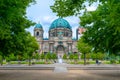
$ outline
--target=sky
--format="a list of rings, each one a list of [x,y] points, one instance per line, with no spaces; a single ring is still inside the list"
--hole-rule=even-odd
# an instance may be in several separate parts
[[[54,4],[54,0],[36,0],[36,4],[32,5],[31,6],[27,8],[26,12],[27,12],[26,16],[27,16],[29,20],[31,20],[36,23],[40,23],[42,25],[44,32],[44,38],[48,38],[48,34],[49,28],[51,24],[54,20],[58,18],[55,13],[54,14],[50,8],[50,6]],[[73,38],[77,37],[76,36],[76,29],[80,26],[79,23],[80,21],[78,17],[73,16],[64,18],[65,19],[68,21],[72,28],[73,34]],[[33,36],[33,31],[35,26],[32,26],[28,29],[26,30],[29,31]],[[89,7],[86,8],[90,11],[93,10],[97,9],[96,8],[96,5],[93,6]]]

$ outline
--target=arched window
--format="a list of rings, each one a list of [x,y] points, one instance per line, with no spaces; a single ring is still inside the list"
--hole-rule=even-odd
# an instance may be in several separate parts
[[[37,31],[36,36],[39,36],[39,32],[38,33]]]

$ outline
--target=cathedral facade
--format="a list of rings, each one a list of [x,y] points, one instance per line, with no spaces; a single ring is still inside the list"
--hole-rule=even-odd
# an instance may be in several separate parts
[[[65,54],[73,53],[77,53],[78,51],[76,45],[77,47],[77,39],[72,39],[72,35],[73,35],[72,31],[72,27],[70,25],[68,21],[62,18],[59,18],[57,19],[52,22],[48,32],[48,38],[44,38],[43,35],[44,31],[42,25],[40,24],[36,24],[34,30],[34,35],[36,38],[40,46],[39,47],[39,53],[49,53],[47,52],[54,53],[55,53],[59,56],[57,57],[61,57]],[[76,35],[77,36],[78,36],[77,32]]]

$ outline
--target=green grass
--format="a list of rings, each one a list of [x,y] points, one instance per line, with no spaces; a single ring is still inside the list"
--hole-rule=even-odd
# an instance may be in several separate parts
[[[27,64],[29,63],[25,61],[21,61],[20,63],[17,61],[10,61],[10,64]]]
[[[73,61],[75,60],[70,60],[72,61],[69,60],[65,62],[69,63],[67,64],[84,64],[84,61],[83,60],[79,60],[76,62]],[[120,64],[120,62],[118,61],[114,62],[116,63],[111,63],[110,61],[103,60],[105,61],[101,61],[101,64]],[[90,61],[86,60],[86,63],[89,64],[96,64],[96,63],[95,59],[94,61]]]
[[[70,60],[64,60],[65,63],[72,64],[84,64],[84,60],[76,60],[78,61]],[[34,61],[34,64],[50,64],[55,63],[51,60],[48,60],[47,62],[44,60],[37,60],[39,61]],[[116,61],[115,63],[111,63],[110,59],[109,61],[104,60],[100,62],[102,63],[100,64],[120,64],[120,61]],[[94,60],[86,60],[87,64],[96,64],[96,61]],[[12,64],[19,64],[18,61],[10,61],[9,63]],[[20,64],[28,64],[30,62],[26,61],[20,61]],[[7,64],[8,62],[4,61],[3,60],[3,64]]]
[[[45,62],[35,62],[35,64],[45,64]]]

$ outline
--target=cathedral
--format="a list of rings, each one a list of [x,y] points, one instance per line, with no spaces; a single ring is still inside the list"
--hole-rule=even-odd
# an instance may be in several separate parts
[[[48,34],[48,38],[44,38],[43,34],[44,32],[43,28],[41,24],[36,24],[34,30],[34,35],[36,38],[39,44],[39,53],[45,53],[45,54],[49,52],[51,53],[55,53],[59,56],[57,57],[61,57],[65,54],[76,53],[78,52],[76,45],[77,46],[78,31],[76,29],[76,39],[73,39],[72,37],[73,33],[72,32],[72,28],[67,20],[66,20],[62,18],[57,18],[59,19],[54,20],[51,24],[49,28]]]

